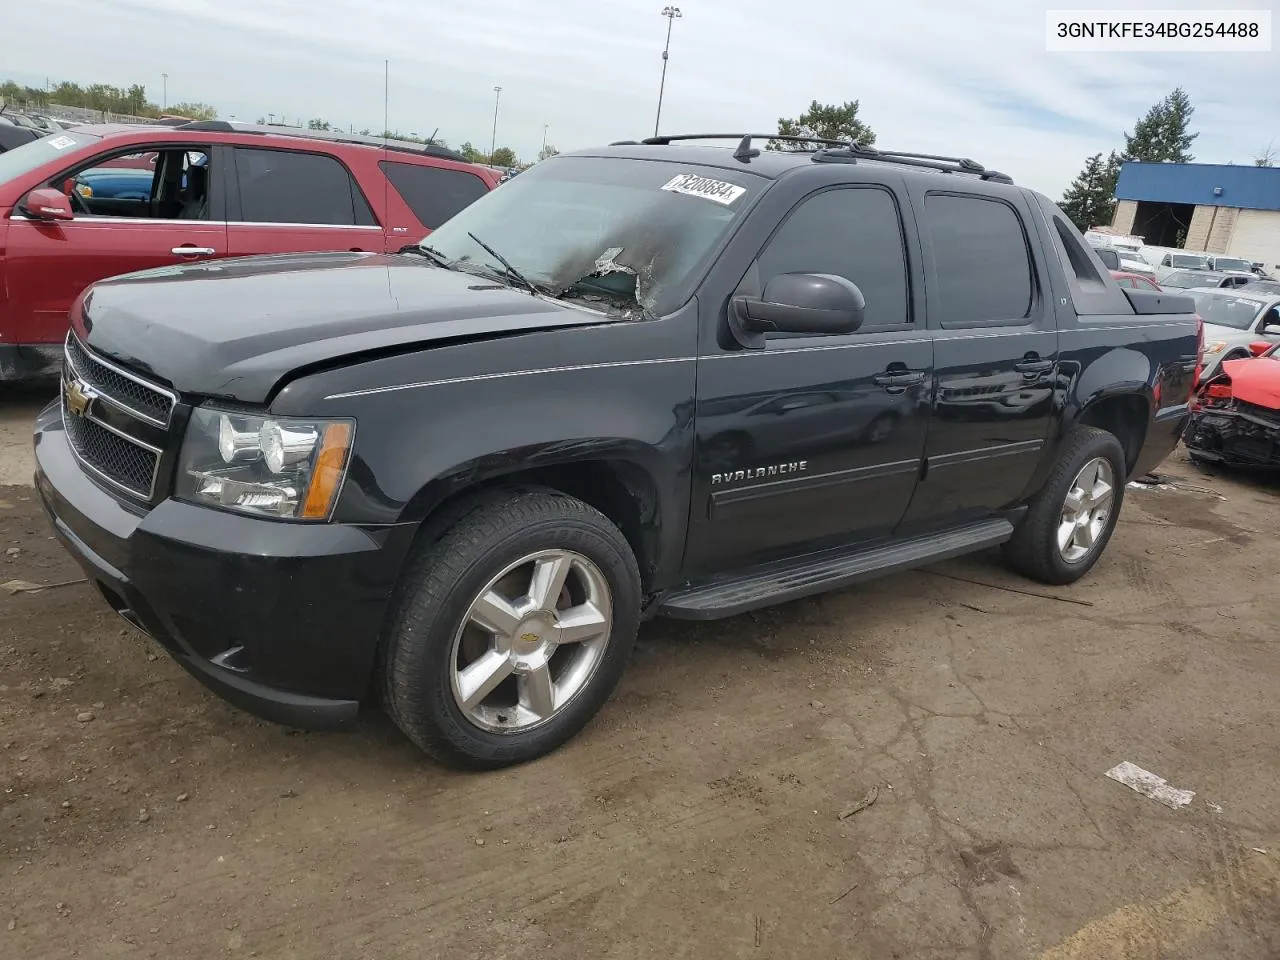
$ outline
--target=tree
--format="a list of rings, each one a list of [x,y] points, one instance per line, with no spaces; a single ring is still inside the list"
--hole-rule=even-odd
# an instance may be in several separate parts
[[[199,120],[209,120],[216,119],[218,114],[217,108],[211,105],[200,102],[183,102],[169,106],[165,112],[172,115],[184,116]]]
[[[1150,162],[1188,163],[1194,159],[1190,151],[1191,144],[1198,137],[1199,133],[1189,133],[1187,129],[1194,109],[1187,94],[1179,87],[1151,107],[1143,118],[1136,123],[1132,134],[1125,133],[1125,148],[1122,155],[1123,159]]]
[[[458,152],[466,158],[468,162],[477,163],[487,162],[486,156],[478,150],[468,141],[460,145]]]
[[[1060,206],[1069,219],[1083,232],[1092,226],[1110,224],[1113,218],[1115,205],[1115,188],[1119,159],[1113,151],[1105,162],[1100,152],[1089,157],[1084,168],[1064,193]]]
[[[858,118],[859,100],[849,101],[839,105],[823,105],[814,100],[806,111],[796,119],[780,118],[778,122],[778,133],[784,136],[801,136],[843,141],[852,141],[868,146],[874,144],[876,137],[872,129]],[[769,140],[768,148],[773,150],[808,149],[779,140]]]
[[[320,131],[327,131],[331,130],[331,125],[329,121],[318,118],[313,118],[308,121],[306,129]]]
[[[494,166],[503,167],[512,167],[517,165],[518,161],[514,151],[508,147],[501,147],[494,150],[489,159],[489,164]]]
[[[1254,166],[1259,167],[1269,168],[1275,166],[1275,159],[1276,155],[1274,143],[1269,143],[1267,147],[1254,158]]]
[[[547,159],[558,154],[559,152],[557,148],[551,144],[547,144],[542,147],[537,156],[538,161]]]

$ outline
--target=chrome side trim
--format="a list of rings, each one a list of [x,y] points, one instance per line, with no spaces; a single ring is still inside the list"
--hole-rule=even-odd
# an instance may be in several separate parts
[[[144,218],[97,216],[72,219],[71,221],[56,221],[64,227],[69,224],[92,225],[105,225],[125,223],[138,224],[182,225],[188,228],[202,226],[269,227],[300,229],[318,229],[382,231],[383,227],[374,225],[357,225],[254,221],[188,220],[160,218]],[[14,214],[9,218],[14,221],[37,222],[46,222],[19,214]]]
[[[572,365],[484,374],[365,389],[338,393],[326,396],[326,400],[342,399],[412,389],[521,376],[647,365],[693,362],[699,358],[693,357],[668,358]]]

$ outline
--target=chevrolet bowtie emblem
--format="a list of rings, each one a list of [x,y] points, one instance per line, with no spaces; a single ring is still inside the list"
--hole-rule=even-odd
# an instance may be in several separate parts
[[[69,411],[78,416],[84,416],[88,415],[98,395],[89,385],[78,379],[74,379],[66,383],[66,403]]]

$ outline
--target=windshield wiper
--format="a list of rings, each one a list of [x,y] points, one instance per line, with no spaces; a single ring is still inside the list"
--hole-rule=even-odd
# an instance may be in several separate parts
[[[468,236],[493,257],[504,269],[507,276],[528,288],[533,295],[543,295],[544,291],[518,271],[515,267],[493,248],[480,239],[473,232],[468,232]]]
[[[453,269],[452,262],[440,252],[429,245],[421,244],[410,244],[400,249],[399,253],[415,253],[426,257],[438,266],[447,269]]]

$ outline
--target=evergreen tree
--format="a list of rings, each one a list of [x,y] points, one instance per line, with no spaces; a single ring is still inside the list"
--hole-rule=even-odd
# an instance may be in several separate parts
[[[1189,148],[1199,133],[1188,133],[1188,126],[1194,109],[1187,94],[1179,87],[1151,107],[1145,116],[1136,123],[1132,134],[1125,133],[1125,148],[1122,159],[1150,162],[1188,163],[1194,160]]]
[[[1060,208],[1082,232],[1092,226],[1110,224],[1114,213],[1115,201],[1114,197],[1116,177],[1118,173],[1117,158],[1114,152],[1104,162],[1101,152],[1089,157],[1084,168],[1064,193]]]

